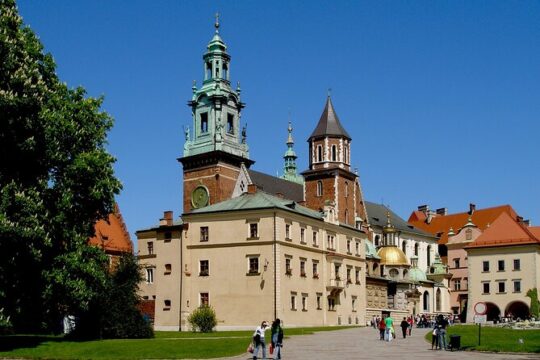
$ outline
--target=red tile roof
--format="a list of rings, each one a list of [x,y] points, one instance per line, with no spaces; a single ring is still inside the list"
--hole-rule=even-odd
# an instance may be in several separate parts
[[[423,212],[418,210],[413,212],[409,218],[408,222],[421,229],[435,235],[440,234],[439,244],[446,244],[448,241],[448,232],[451,227],[456,233],[468,222],[469,213],[467,212],[445,215],[434,215],[434,216],[429,224],[425,222],[426,216]],[[517,219],[517,214],[509,204],[495,207],[475,210],[472,215],[472,221],[478,228],[482,230],[486,229],[488,225],[493,223],[502,213],[507,213],[512,219]]]
[[[95,235],[89,239],[89,244],[102,247],[107,254],[117,254],[121,252],[133,252],[133,245],[119,209],[117,205],[115,205],[115,211],[108,216],[107,220],[99,220],[95,225]]]
[[[531,229],[513,219],[509,214],[503,212],[493,223],[491,226],[484,230],[484,231],[474,242],[464,248],[494,247],[503,246],[523,245],[528,244],[536,244],[540,245],[540,241],[533,233]],[[534,232],[537,232],[535,228]]]

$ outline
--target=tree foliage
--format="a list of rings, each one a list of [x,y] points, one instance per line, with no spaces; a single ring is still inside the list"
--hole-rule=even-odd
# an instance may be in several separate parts
[[[0,288],[0,306],[10,318],[16,331],[35,331],[54,328],[64,314],[79,315],[89,310],[90,306],[106,288],[108,280],[107,259],[102,250],[88,246],[88,238],[93,235],[95,221],[112,212],[115,194],[119,193],[122,184],[114,177],[112,166],[115,160],[105,149],[107,133],[114,123],[108,114],[100,110],[103,99],[87,97],[84,88],[71,89],[59,80],[55,72],[56,66],[51,55],[44,53],[42,45],[30,28],[24,26],[14,0],[0,0]]]

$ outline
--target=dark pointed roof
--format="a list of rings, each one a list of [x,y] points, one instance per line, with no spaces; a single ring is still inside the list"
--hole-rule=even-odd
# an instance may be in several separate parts
[[[328,96],[325,107],[317,126],[311,135],[309,139],[316,137],[324,137],[329,135],[340,136],[345,137],[350,140],[351,138],[341,124],[332,104],[330,96]]]

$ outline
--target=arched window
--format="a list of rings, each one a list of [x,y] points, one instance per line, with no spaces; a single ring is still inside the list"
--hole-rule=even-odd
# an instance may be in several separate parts
[[[332,145],[331,151],[332,161],[337,161],[337,156],[336,145]]]
[[[380,238],[380,236],[378,235],[376,235],[374,241],[375,241],[375,245],[376,247],[379,246]]]
[[[349,188],[349,184],[346,180],[345,185],[344,193],[345,191],[345,197],[348,197]]]
[[[414,251],[415,256],[418,256],[419,250],[419,245],[420,244],[416,243],[415,242]]]
[[[348,219],[349,215],[349,213],[347,209],[345,209],[345,223],[347,224],[349,223]]]
[[[322,147],[323,146],[319,145],[317,147],[317,161],[319,162],[323,161],[322,154]]]
[[[426,290],[423,295],[423,311],[428,312],[429,310],[429,294]]]
[[[441,311],[441,291],[439,287],[436,292],[436,311]]]
[[[407,243],[405,240],[402,242],[402,250],[405,255],[407,255],[406,249]]]
[[[427,248],[426,258],[427,260],[427,266],[429,267],[431,264],[431,246],[430,244]]]
[[[347,164],[348,164],[348,149],[346,145],[344,147],[344,157],[343,161]]]
[[[322,196],[323,194],[323,186],[322,181],[318,181],[317,184],[317,196]]]

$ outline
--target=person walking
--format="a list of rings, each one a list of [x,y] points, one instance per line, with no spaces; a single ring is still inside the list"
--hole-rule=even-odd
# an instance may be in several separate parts
[[[271,330],[271,344],[274,350],[273,351],[274,355],[274,359],[281,359],[281,349],[283,345],[283,330],[282,328],[280,319],[278,318],[272,323]]]
[[[407,321],[408,321],[409,326],[408,331],[408,336],[411,336],[412,332],[413,324],[414,324],[414,320],[412,316],[410,316]]]
[[[385,319],[385,338],[388,342],[392,341],[393,336],[394,332],[393,325],[393,320],[391,316],[389,314]]]
[[[437,349],[438,345],[438,328],[439,327],[435,326],[432,331],[432,340],[431,349],[433,350],[435,345],[435,350]]]
[[[400,326],[402,330],[402,334],[404,339],[405,339],[407,335],[407,331],[409,327],[409,323],[407,321],[406,317],[403,317],[403,319],[401,323],[400,322]]]
[[[381,319],[379,322],[378,326],[380,334],[380,340],[384,340],[385,336],[385,329],[386,327],[384,319]]]
[[[264,321],[263,321],[260,326],[257,327],[253,335],[253,337],[255,348],[253,354],[253,359],[256,360],[260,346],[262,349],[262,359],[266,359],[266,351],[265,336],[265,332],[268,326],[268,322]]]
[[[443,349],[446,350],[447,348],[446,334],[446,330],[448,326],[448,321],[441,313],[438,317],[437,321],[438,331],[438,335],[439,349]]]

